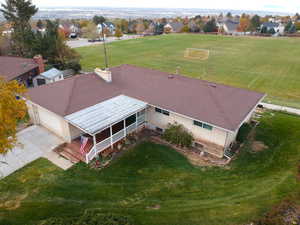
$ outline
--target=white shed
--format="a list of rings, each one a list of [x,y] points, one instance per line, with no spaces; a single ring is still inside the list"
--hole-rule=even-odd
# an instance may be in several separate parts
[[[42,85],[51,83],[62,80],[64,79],[63,72],[55,68],[53,68],[49,70],[43,73],[42,73],[34,78],[34,86],[40,86]]]

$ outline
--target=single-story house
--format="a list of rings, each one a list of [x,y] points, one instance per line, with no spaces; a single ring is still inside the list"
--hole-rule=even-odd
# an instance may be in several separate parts
[[[0,56],[0,76],[3,76],[5,80],[9,81],[13,80],[17,80],[18,82],[22,83],[27,87],[32,87],[34,86],[33,79],[41,73],[44,72],[44,61],[42,57],[43,56],[38,55],[33,58],[34,59],[18,57],[4,56]]]
[[[33,82],[35,87],[38,86],[51,83],[58,81],[65,79],[64,78],[63,72],[55,68],[53,68],[49,70],[40,74],[34,78]]]
[[[170,29],[168,30],[172,33],[177,33],[182,32],[182,30],[184,26],[184,24],[180,22],[171,22],[167,23],[164,27],[164,30]]]
[[[60,81],[29,90],[29,99],[27,103],[30,116],[34,123],[43,125],[69,143],[83,135],[87,136],[92,144],[86,155],[86,162],[92,160],[95,156],[127,136],[129,133],[144,127],[162,132],[172,123],[182,124],[194,137],[196,146],[213,155],[222,158],[227,150],[235,140],[240,127],[250,119],[257,105],[261,102],[265,95],[261,93],[214,83],[206,81],[144,68],[131,65],[123,65],[107,70],[96,69],[94,73],[79,75]]]

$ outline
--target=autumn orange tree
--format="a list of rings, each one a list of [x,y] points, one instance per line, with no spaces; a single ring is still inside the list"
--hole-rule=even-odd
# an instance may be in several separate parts
[[[14,147],[17,143],[17,139],[16,137],[18,121],[19,121],[25,118],[27,110],[25,101],[21,99],[17,99],[16,96],[20,95],[24,95],[26,91],[25,85],[21,85],[16,81],[6,82],[4,78],[0,77],[0,154],[5,154]]]

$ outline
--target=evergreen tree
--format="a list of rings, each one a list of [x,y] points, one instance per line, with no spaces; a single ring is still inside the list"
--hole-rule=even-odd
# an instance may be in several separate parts
[[[260,19],[261,18],[257,15],[254,15],[250,20],[250,27],[249,27],[251,31],[257,31],[261,24]]]
[[[216,32],[217,30],[216,22],[215,19],[211,19],[211,20],[207,22],[204,26],[203,31],[206,32]]]
[[[104,23],[106,20],[103,16],[98,16],[96,15],[93,17],[93,21],[96,25]]]
[[[31,55],[31,46],[33,38],[33,33],[31,29],[30,22],[30,18],[37,13],[38,9],[35,5],[32,4],[30,0],[6,0],[5,4],[1,4],[0,12],[2,12],[5,19],[13,25],[12,42],[12,48],[15,54],[22,56],[26,56]]]

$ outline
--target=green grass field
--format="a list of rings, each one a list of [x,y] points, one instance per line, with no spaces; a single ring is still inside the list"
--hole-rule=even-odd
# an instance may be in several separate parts
[[[110,66],[116,66],[122,64],[132,64],[156,69],[172,73],[175,73],[176,67],[181,66],[181,74],[193,77],[254,90],[267,93],[270,96],[266,99],[273,103],[300,108],[300,39],[292,38],[264,38],[234,37],[203,35],[188,34],[174,34],[142,38],[142,39],[122,41],[108,44],[109,62]],[[77,48],[77,51],[81,54],[82,58],[81,62],[84,70],[92,71],[96,67],[103,67],[103,48],[101,44],[97,46]],[[183,56],[187,48],[193,48],[206,49],[210,51],[208,60],[190,59]]]
[[[104,213],[111,212],[132,217],[136,225],[243,225],[260,217],[274,205],[288,196],[299,196],[300,185],[296,178],[300,155],[300,121],[298,117],[280,113],[268,113],[263,118],[256,132],[256,140],[263,141],[269,148],[259,153],[252,153],[250,143],[246,143],[240,156],[227,169],[217,168],[201,168],[192,166],[182,155],[167,147],[147,142],[141,144],[126,153],[112,164],[109,168],[99,171],[92,170],[83,164],[79,164],[67,171],[63,171],[44,159],[40,159],[10,176],[0,182],[0,225],[34,225],[50,217],[73,217],[82,214],[85,209],[97,209]],[[152,206],[159,206],[155,210]]]

